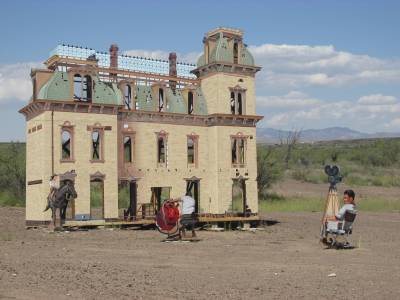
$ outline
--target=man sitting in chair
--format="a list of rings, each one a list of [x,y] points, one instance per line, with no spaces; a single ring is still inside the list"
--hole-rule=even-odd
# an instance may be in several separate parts
[[[344,204],[340,209],[338,213],[335,216],[337,221],[343,221],[345,213],[349,210],[351,211],[355,210],[355,204],[354,200],[355,196],[355,192],[354,191],[350,189],[351,190],[345,190],[344,192],[344,196],[343,200]]]

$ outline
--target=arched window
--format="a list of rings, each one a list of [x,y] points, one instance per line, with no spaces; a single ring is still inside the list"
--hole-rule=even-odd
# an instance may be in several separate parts
[[[230,94],[230,100],[231,114],[235,114],[235,93],[232,91]]]
[[[232,166],[235,167],[244,167],[246,163],[246,137],[240,136],[232,136],[231,139],[231,150]]]
[[[195,143],[193,139],[194,138],[188,137],[187,142],[187,153],[188,163],[189,165],[193,165],[195,162]]]
[[[82,98],[82,80],[81,75],[77,74],[75,74],[74,77],[74,99],[81,100]]]
[[[71,133],[69,130],[63,129],[61,135],[61,145],[62,149],[61,158],[63,160],[71,160],[72,158],[72,144],[71,142],[72,138]]]
[[[194,92],[189,91],[188,94],[188,114],[193,114],[194,108],[193,93]]]
[[[103,159],[101,157],[101,134],[99,130],[96,129],[92,131],[92,160],[99,160]]]
[[[126,84],[124,87],[124,96],[125,108],[127,109],[131,109],[131,102],[132,98],[131,87],[129,84]]]
[[[238,114],[241,115],[242,115],[242,95],[239,91],[238,96],[238,102],[237,100],[238,104]]]
[[[164,98],[164,92],[162,88],[160,88],[159,91],[159,104],[158,106],[159,112],[163,112],[164,110],[164,103],[165,105],[164,101],[165,103]]]
[[[127,162],[132,162],[132,140],[130,136],[125,136],[124,139],[123,144],[124,142],[124,161]]]
[[[86,74],[83,78],[82,91],[82,100],[85,101],[90,102],[92,99],[92,83],[91,76],[87,75]]]
[[[235,115],[243,115],[246,113],[245,96],[245,92],[246,90],[239,87],[235,87],[230,89],[230,108],[231,114]]]
[[[165,136],[158,136],[158,163],[161,164],[165,164],[166,162],[166,153]]]

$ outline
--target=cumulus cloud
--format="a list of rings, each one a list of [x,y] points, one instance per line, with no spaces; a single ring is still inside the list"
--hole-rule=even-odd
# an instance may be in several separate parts
[[[302,107],[306,107],[314,105],[320,102],[318,99],[312,98],[302,92],[296,91],[291,91],[285,95],[281,96],[257,96],[257,105],[261,107],[274,108],[297,109]]]
[[[363,96],[358,99],[358,103],[366,105],[389,105],[397,103],[397,98],[393,96],[387,96],[380,94],[370,94],[372,95]]]
[[[15,100],[22,101],[28,101],[32,94],[32,85],[30,77],[30,69],[35,68],[42,66],[42,63],[32,62],[26,63],[20,63],[5,65],[0,65],[0,104],[6,102]]]
[[[385,128],[388,129],[392,129],[398,131],[400,130],[400,118],[395,118],[393,119],[389,122],[385,124]]]
[[[284,45],[264,44],[257,46],[248,47],[255,57],[256,63],[263,67],[258,80],[263,84],[270,86],[288,86],[292,88],[310,86],[339,86],[354,83],[360,84],[371,82],[385,82],[390,81],[400,83],[400,59],[380,59],[365,55],[359,55],[337,50],[331,45],[325,46],[293,45]]]
[[[400,112],[400,103],[394,96],[387,96],[380,94],[362,96],[357,100],[346,100],[326,101],[308,96],[307,94],[300,92],[292,92],[287,95],[262,97],[258,107],[259,113],[266,115],[262,126],[268,126],[289,129],[294,126],[304,128],[313,128],[323,126],[335,126],[340,125],[347,126],[352,128],[356,127],[371,132],[386,129],[396,129],[400,131],[400,119],[397,117]],[[265,105],[265,102],[269,104],[266,99],[271,99],[271,105]],[[282,103],[282,106],[276,105],[276,103]],[[290,97],[291,94],[298,97]],[[295,104],[298,100],[298,105]]]

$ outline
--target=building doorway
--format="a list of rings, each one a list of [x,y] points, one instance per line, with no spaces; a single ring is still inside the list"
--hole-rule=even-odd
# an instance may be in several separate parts
[[[200,179],[193,177],[189,179],[186,179],[186,190],[187,194],[189,191],[195,201],[195,213],[199,213],[200,211]]]
[[[137,214],[137,184],[135,180],[130,181],[124,180],[120,182],[119,188],[118,201],[119,214],[119,218],[122,218],[126,220],[132,220],[136,218]]]
[[[104,219],[104,181],[101,179],[97,178],[90,180],[90,219],[93,220],[97,220]]]
[[[151,205],[155,214],[159,211],[162,205],[165,201],[165,200],[170,199],[170,197],[171,187],[152,187],[151,190]]]
[[[231,211],[235,213],[245,214],[247,208],[246,189],[246,182],[244,178],[239,178],[237,179],[233,179],[232,190],[232,200]]]
[[[60,179],[60,188],[64,186],[65,184],[69,183],[73,185],[75,184],[75,180],[76,176],[75,170],[70,170],[72,171],[69,171],[59,175]],[[75,199],[72,199],[68,201],[67,208],[62,217],[65,220],[74,220],[75,218]],[[69,198],[69,195],[66,196]]]

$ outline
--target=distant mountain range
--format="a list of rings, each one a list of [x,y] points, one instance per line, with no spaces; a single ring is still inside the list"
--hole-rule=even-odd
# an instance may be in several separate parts
[[[328,141],[335,140],[347,140],[360,139],[383,138],[387,138],[400,137],[400,133],[387,133],[389,132],[381,133],[371,133],[373,134],[364,133],[344,127],[329,127],[331,128],[319,129],[310,129],[301,131],[300,140],[302,142]],[[257,142],[270,143],[277,143],[283,138],[287,137],[290,131],[274,129],[272,128],[257,128]]]

